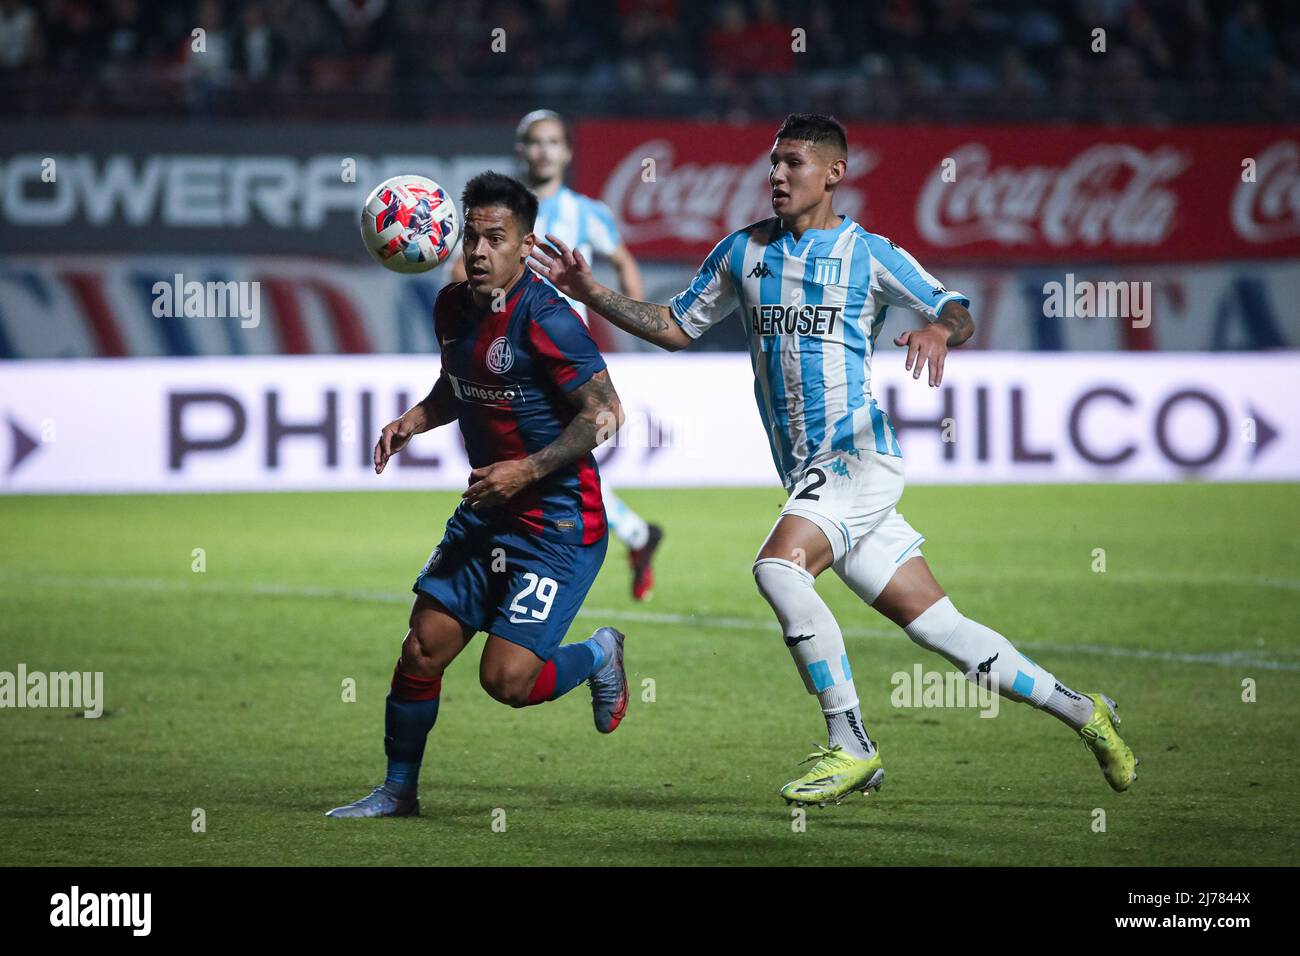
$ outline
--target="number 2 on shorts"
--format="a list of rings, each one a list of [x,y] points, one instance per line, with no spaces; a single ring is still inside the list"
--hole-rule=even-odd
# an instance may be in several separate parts
[[[812,468],[806,473],[806,477],[810,475],[813,479],[795,498],[816,501],[820,500],[820,495],[812,493],[818,488],[825,484],[827,480],[826,473],[819,468]]]

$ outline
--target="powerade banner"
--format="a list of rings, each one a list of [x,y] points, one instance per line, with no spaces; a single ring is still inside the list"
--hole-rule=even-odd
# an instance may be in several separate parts
[[[360,263],[369,260],[359,241],[359,212],[366,195],[383,180],[402,172],[431,177],[458,199],[467,179],[488,168],[514,174],[513,128],[507,124],[442,125],[304,124],[215,124],[200,126],[154,123],[9,123],[0,144],[0,252],[67,251],[227,252],[331,255]]]
[[[848,172],[837,193],[837,208],[873,231],[889,236],[925,263],[1136,262],[1300,256],[1300,127],[1067,128],[1055,127],[881,127],[851,126]],[[767,172],[775,124],[718,125],[671,122],[585,121],[576,128],[576,189],[603,199],[623,224],[625,239],[637,255],[702,260],[719,239],[742,225],[771,216]]]
[[[426,394],[440,370],[437,357],[304,357],[284,358],[31,362],[0,365],[0,493],[465,488],[469,469],[457,428],[451,425],[417,437],[381,477],[373,473],[372,449],[380,428]],[[904,371],[901,353],[879,354],[873,369],[873,391],[894,422],[911,483],[1300,480],[1300,358],[1293,354],[1238,355],[958,353],[949,358],[944,386],[933,390]],[[598,450],[603,475],[615,486],[771,486],[781,492],[754,400],[749,357],[731,354],[611,355],[608,365],[629,419],[614,441]]]

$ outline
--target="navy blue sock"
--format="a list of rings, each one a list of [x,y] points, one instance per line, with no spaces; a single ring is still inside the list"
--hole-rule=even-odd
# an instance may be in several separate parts
[[[439,707],[441,678],[426,678],[405,674],[399,667],[394,674],[392,688],[386,699],[384,748],[389,761],[385,782],[386,789],[400,796],[414,796],[418,790],[418,778],[428,733],[435,724]]]
[[[557,699],[588,679],[595,672],[598,659],[601,655],[599,649],[589,640],[580,642],[562,645],[556,649],[541,670],[529,695],[528,704],[534,704]]]

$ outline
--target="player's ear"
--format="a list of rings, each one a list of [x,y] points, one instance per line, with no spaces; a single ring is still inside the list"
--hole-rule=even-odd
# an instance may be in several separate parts
[[[828,167],[826,183],[829,188],[834,188],[843,178],[846,172],[847,164],[845,157],[839,157],[832,162]]]
[[[521,245],[521,250],[522,258],[526,260],[534,249],[537,241],[534,233],[530,231],[523,239]]]

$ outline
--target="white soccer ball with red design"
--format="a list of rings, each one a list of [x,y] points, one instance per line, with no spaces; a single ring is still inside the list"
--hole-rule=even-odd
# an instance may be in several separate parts
[[[361,231],[365,247],[382,266],[399,273],[421,273],[436,267],[449,258],[460,238],[461,221],[454,203],[445,190],[434,181],[421,176],[403,175],[386,180],[370,193],[361,213]]]

